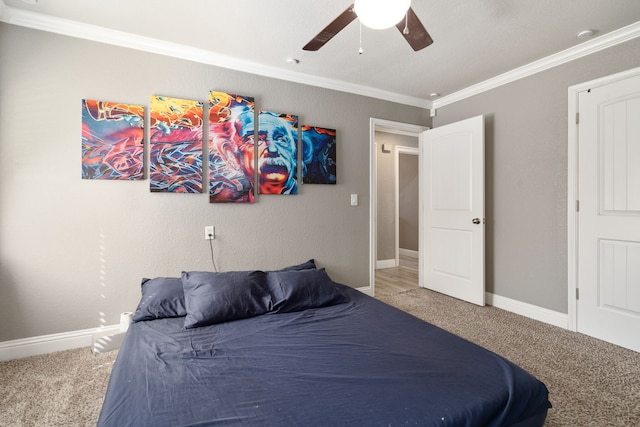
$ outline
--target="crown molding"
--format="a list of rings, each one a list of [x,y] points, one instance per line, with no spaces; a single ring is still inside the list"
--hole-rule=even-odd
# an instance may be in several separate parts
[[[7,6],[0,0],[0,21],[15,25],[83,39],[191,61],[195,62],[282,80],[350,93],[427,109],[431,107],[431,101],[420,98],[404,95],[367,86],[349,83],[333,79],[324,78],[287,70],[212,52],[207,50],[119,31],[66,19],[37,13]]]
[[[430,128],[428,127],[400,122],[392,121],[386,119],[374,118],[370,118],[371,132],[375,132],[379,131],[404,136],[416,137]]]
[[[640,36],[640,21],[629,25],[573,47],[517,68],[433,101],[418,97],[409,96],[366,86],[306,74],[269,66],[197,48],[105,28],[7,6],[4,0],[0,0],[0,21],[15,25],[147,52],[282,80],[359,95],[416,107],[433,110],[456,102],[591,54],[630,40]]]
[[[459,91],[436,100],[432,104],[432,108],[436,109],[495,88],[546,70],[583,57],[636,38],[640,36],[640,21],[608,33],[594,39],[557,53],[512,70]]]

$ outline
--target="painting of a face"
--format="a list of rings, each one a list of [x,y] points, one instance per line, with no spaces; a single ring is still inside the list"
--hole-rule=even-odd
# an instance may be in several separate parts
[[[200,101],[180,99],[153,95],[150,101],[150,165],[149,169],[150,187],[151,192],[202,193],[203,111],[203,105]]]
[[[297,126],[298,122],[297,116],[261,111],[259,116],[258,167],[260,194],[298,194],[297,178],[298,132]]]
[[[209,175],[210,181],[209,198],[211,203],[227,203],[254,202],[254,102],[253,98],[230,94],[211,90],[209,98]]]

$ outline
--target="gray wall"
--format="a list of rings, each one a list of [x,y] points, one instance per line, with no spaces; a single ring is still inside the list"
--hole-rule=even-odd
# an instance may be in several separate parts
[[[411,154],[404,154],[400,153],[399,158],[399,248],[415,251],[419,251],[419,156]]]
[[[120,312],[136,308],[141,276],[178,276],[182,270],[210,269],[209,246],[202,238],[204,225],[216,225],[214,248],[220,269],[273,268],[315,257],[334,279],[356,287],[368,285],[369,117],[431,126],[426,110],[253,75],[17,27],[0,22],[0,259],[0,341],[116,324]],[[139,182],[84,181],[80,179],[80,99],[89,98],[148,105],[150,94],[205,100],[210,88],[255,96],[258,108],[300,114],[300,121],[338,129],[338,184],[334,186],[303,186],[298,196],[261,196],[255,205],[209,205],[206,195],[150,194],[147,180]],[[640,39],[606,50],[439,109],[433,125],[439,126],[480,114],[486,114],[487,228],[487,291],[560,312],[567,312],[566,207],[567,158],[567,86],[639,66]],[[360,206],[349,207],[349,193],[360,194]]]
[[[394,157],[395,146],[418,147],[418,139],[414,137],[406,136],[384,132],[376,132],[376,192],[377,224],[376,230],[377,236],[377,260],[387,260],[395,258],[395,171]],[[382,145],[388,146],[389,153],[382,153]]]
[[[0,341],[118,324],[120,312],[136,308],[141,277],[179,276],[182,270],[211,270],[208,242],[203,239],[203,226],[215,224],[217,237],[213,245],[220,270],[276,268],[314,258],[337,281],[356,287],[369,285],[369,118],[373,117],[430,126],[429,111],[370,98],[236,72],[215,67],[13,26],[0,22],[0,326]],[[81,98],[87,98],[147,105],[152,94],[205,101],[211,88],[256,97],[256,108],[299,114],[300,122],[337,129],[338,185],[303,185],[298,196],[260,196],[254,205],[209,204],[206,194],[150,194],[147,181],[129,182],[81,180]],[[350,193],[359,193],[360,206],[350,207]]]
[[[436,127],[481,114],[485,114],[486,138],[486,266],[487,291],[503,296],[567,314],[567,179],[568,87],[614,73],[640,66],[640,40],[636,39],[438,109],[432,124]]]

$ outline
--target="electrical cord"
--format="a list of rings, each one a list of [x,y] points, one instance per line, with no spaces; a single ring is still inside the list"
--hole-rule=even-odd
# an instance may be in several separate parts
[[[214,272],[218,272],[218,270],[215,262],[213,248],[213,243],[212,245],[213,239],[211,238],[209,240],[210,251],[211,255],[211,259],[214,271]],[[211,237],[213,236],[211,235],[208,236]]]

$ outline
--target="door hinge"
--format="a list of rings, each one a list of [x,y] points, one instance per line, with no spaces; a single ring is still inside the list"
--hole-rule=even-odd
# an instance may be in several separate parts
[[[576,300],[579,300],[579,288],[576,288]]]
[[[576,123],[578,126],[579,122],[580,114],[578,111],[576,114]]]
[[[580,204],[579,200],[576,200],[575,207],[576,212],[579,212],[580,210]]]

